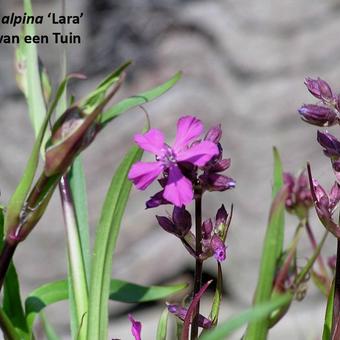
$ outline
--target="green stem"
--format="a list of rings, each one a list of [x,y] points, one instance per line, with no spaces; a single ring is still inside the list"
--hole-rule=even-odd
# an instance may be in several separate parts
[[[78,339],[86,339],[88,304],[88,286],[86,276],[84,261],[80,239],[72,197],[67,176],[65,175],[60,179],[59,188],[61,197],[64,219],[66,227],[68,255],[70,267],[70,274],[72,283],[73,295],[75,300],[75,304],[77,317],[77,324],[80,329],[78,330],[79,334]]]
[[[9,319],[5,313],[1,308],[0,311],[0,327],[6,340],[19,340],[21,339],[19,335],[16,331],[14,327]]]
[[[196,244],[196,260],[195,265],[194,288],[194,296],[200,291],[202,282],[202,276],[203,262],[199,257],[202,251],[202,243],[201,245],[202,237],[202,228],[201,230],[202,222],[202,193],[201,189],[195,189],[195,222]],[[194,340],[198,338],[198,321],[200,305],[198,301],[193,317],[192,325],[191,330],[191,340]]]

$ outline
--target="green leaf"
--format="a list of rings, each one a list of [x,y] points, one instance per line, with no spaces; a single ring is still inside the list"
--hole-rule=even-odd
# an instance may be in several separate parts
[[[12,262],[9,267],[4,281],[4,288],[3,309],[6,314],[10,319],[14,327],[20,330],[25,333],[27,330],[27,326],[23,309],[21,299],[20,289],[19,282],[16,270]]]
[[[68,174],[73,200],[76,216],[78,229],[84,262],[86,275],[88,283],[90,280],[90,260],[91,262],[90,253],[89,233],[88,210],[87,200],[86,185],[86,181],[81,156],[78,156],[75,160]]]
[[[68,285],[67,280],[62,280],[45,284],[41,286],[29,294],[25,302],[25,309],[26,319],[28,327],[30,334],[32,334],[32,330],[35,319],[42,310],[47,306],[54,303],[68,299]]]
[[[33,43],[26,44],[23,39],[21,39],[21,44],[20,49],[24,59],[26,59],[27,65],[26,87],[27,91],[27,98],[30,118],[34,129],[35,135],[38,136],[46,114],[46,110],[44,100],[40,76],[39,67],[39,62],[38,58],[37,45]],[[24,25],[24,34],[32,36],[35,35],[35,28],[34,24],[29,23]],[[32,16],[33,14],[32,8],[30,0],[24,0],[24,11],[28,16]]]
[[[322,340],[327,340],[331,339],[331,334],[333,318],[333,314],[334,294],[334,279],[329,293],[327,301],[327,305],[326,309],[324,325],[322,337]]]
[[[279,192],[283,186],[283,168],[281,159],[278,151],[276,147],[273,148],[274,167],[273,178],[272,199],[275,199],[276,196]],[[278,240],[277,249],[277,253],[276,258],[279,259],[283,250],[284,238],[284,210],[279,217],[280,220],[279,225],[277,229],[277,236]]]
[[[83,112],[88,113],[92,112],[104,99],[107,91],[111,88],[114,83],[117,83],[125,69],[132,63],[130,61],[125,63],[116,69],[99,84],[94,91],[93,91],[80,102],[79,105],[82,109]]]
[[[114,176],[105,199],[99,223],[96,230],[96,236],[92,260],[89,302],[88,331],[87,335],[89,339],[107,339],[108,314],[108,303],[110,283],[110,279],[112,267],[112,258],[115,248],[121,222],[131,187],[131,183],[127,178],[128,172],[132,164],[141,159],[142,151],[138,148],[134,146],[130,150],[124,159],[121,163]]]
[[[110,121],[115,118],[120,114],[132,108],[146,103],[158,97],[163,94],[174,86],[181,77],[181,72],[177,72],[171,79],[159,86],[150,90],[125,99],[121,101],[106,111],[102,113],[100,122],[102,127],[106,125]]]
[[[276,266],[281,254],[283,245],[284,223],[284,212],[286,193],[285,189],[281,188],[283,183],[282,178],[282,165],[277,150],[274,148],[274,174],[273,197],[275,197],[272,204],[266,233],[263,248],[260,267],[260,271],[254,299],[254,306],[270,300],[272,295],[273,283],[276,271]],[[251,323],[248,328],[245,336],[245,340],[250,340],[254,339],[259,340],[264,340],[267,336],[269,324],[269,320],[265,318],[257,322]]]
[[[218,272],[216,288],[214,296],[213,303],[211,311],[209,318],[212,320],[214,325],[216,325],[218,321],[220,306],[222,298],[223,282],[222,270],[220,262],[217,262],[218,266]]]
[[[165,308],[161,315],[159,322],[157,327],[156,340],[166,340],[167,335],[167,331],[168,317],[169,313],[167,308]]]
[[[137,303],[153,301],[168,297],[170,295],[178,292],[187,287],[187,284],[179,284],[168,286],[143,286],[116,279],[111,279],[110,286],[109,297],[111,300],[129,303]],[[59,301],[67,300],[69,297],[68,280],[61,280],[48,283],[41,286],[30,293],[25,302],[25,310],[26,318],[30,334],[31,334],[33,325],[35,319],[44,308]]]
[[[218,325],[217,327],[210,331],[205,333],[200,339],[203,340],[219,340],[224,339],[238,329],[247,323],[267,319],[270,314],[274,311],[290,302],[292,298],[292,294],[287,294],[276,298],[270,301],[259,304],[256,306],[243,312],[236,316]],[[250,338],[249,335],[247,339],[258,340],[258,338],[254,337]]]
[[[139,303],[158,300],[166,297],[170,295],[178,292],[186,288],[188,286],[185,284],[181,284],[166,286],[145,286],[139,285],[116,279],[111,280],[110,287],[110,294],[109,296],[111,300],[129,303]]]
[[[72,77],[79,77],[75,74],[69,74],[60,85],[57,91],[55,98],[50,107],[46,115],[34,145],[23,175],[14,193],[11,198],[7,207],[7,211],[5,223],[5,235],[9,228],[18,224],[19,215],[29,191],[32,185],[34,179],[38,164],[39,160],[39,151],[42,145],[44,137],[48,124],[50,118],[56,107],[56,106],[64,92],[68,82]]]
[[[4,335],[6,340],[21,340],[25,337],[23,337],[17,333],[17,332],[13,325],[11,321],[3,310],[0,307],[0,321],[1,329]]]

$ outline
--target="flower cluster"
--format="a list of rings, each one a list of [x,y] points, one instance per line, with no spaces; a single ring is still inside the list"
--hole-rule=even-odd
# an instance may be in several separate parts
[[[305,104],[298,110],[302,119],[308,123],[319,126],[330,126],[339,123],[339,122],[340,95],[334,95],[329,84],[325,81],[319,78],[315,79],[308,78],[305,80],[305,84],[310,93],[316,98],[320,100],[320,103],[316,104]]]
[[[151,129],[147,132],[143,134],[137,134],[134,141],[144,150],[155,154],[155,162],[138,162],[133,165],[129,173],[128,178],[133,182],[137,189],[144,190],[162,174],[162,178],[159,180],[162,190],[154,195],[146,204],[147,208],[155,207],[161,204],[172,204],[178,207],[189,204],[194,199],[194,187],[201,184],[203,189],[221,191],[226,190],[235,186],[235,181],[230,178],[219,174],[230,166],[230,160],[222,160],[222,148],[219,143],[220,138],[222,133],[220,127],[215,127],[208,132],[203,140],[198,139],[203,132],[203,125],[201,121],[195,117],[191,116],[186,116],[179,119],[177,123],[177,133],[173,146],[169,146],[165,141],[164,135],[159,129]],[[203,174],[199,175],[200,170]]]
[[[307,176],[305,175],[305,171],[302,171],[296,179],[291,173],[285,172],[283,175],[283,179],[288,191],[286,200],[285,204],[287,211],[297,216],[301,219],[306,217],[309,209],[313,206],[313,202],[312,195],[310,190]]]
[[[216,216],[215,223],[213,224],[212,220],[208,219],[203,222],[202,229],[203,238],[202,241],[202,253],[201,258],[206,258],[214,256],[217,261],[220,262],[224,261],[226,258],[226,250],[225,241],[230,221],[228,218],[228,214],[223,204],[220,209],[218,209]]]
[[[340,94],[335,94],[327,82],[319,78],[315,79],[307,78],[305,84],[310,93],[316,98],[320,100],[320,104],[304,105],[298,110],[302,119],[311,124],[321,126],[329,126],[340,123],[339,117],[340,107]],[[340,228],[339,224],[335,222],[332,216],[340,199],[340,188],[337,182],[333,185],[329,194],[323,189],[316,179],[312,178],[311,170],[308,165],[308,174],[312,197],[318,217],[325,227],[338,238],[340,238]],[[338,182],[340,182],[340,141],[333,135],[326,131],[317,131],[317,141],[322,146],[325,156],[331,160],[332,167]]]

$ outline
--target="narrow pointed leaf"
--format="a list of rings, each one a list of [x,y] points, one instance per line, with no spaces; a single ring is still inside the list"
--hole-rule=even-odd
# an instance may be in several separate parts
[[[104,112],[101,116],[101,120],[100,121],[102,126],[104,126],[110,121],[115,118],[120,114],[132,108],[146,103],[158,97],[163,94],[174,86],[181,77],[181,72],[176,73],[171,79],[161,85],[150,90],[130,97],[125,99],[124,99],[109,109]]]
[[[168,286],[143,286],[136,284],[116,279],[111,279],[109,295],[110,300],[131,303],[138,303],[154,301],[165,298],[186,288],[187,284],[179,284]],[[29,294],[25,302],[25,311],[27,323],[31,333],[35,319],[44,308],[59,301],[67,300],[69,297],[68,280],[61,280],[45,284],[39,287]]]
[[[75,160],[68,174],[68,178],[70,183],[76,216],[78,229],[80,238],[86,274],[88,282],[90,278],[90,248],[89,233],[88,210],[87,200],[86,185],[86,181],[81,156],[78,156]]]
[[[270,300],[272,293],[274,279],[276,271],[276,264],[281,254],[283,238],[282,236],[284,229],[284,212],[285,200],[287,192],[285,188],[281,188],[277,193],[273,201],[271,208],[268,225],[265,237],[261,259],[260,270],[254,301],[254,306]],[[251,323],[248,328],[245,336],[245,340],[250,340],[254,339],[261,340],[265,340],[267,336],[269,325],[269,321],[267,317],[257,322]],[[279,187],[274,187],[272,191],[276,191]]]
[[[26,339],[18,333],[13,325],[11,321],[4,311],[0,308],[0,323],[2,326],[2,331],[5,336],[6,340],[19,340]]]
[[[225,339],[235,331],[243,326],[249,322],[253,322],[265,319],[267,319],[270,314],[279,308],[287,304],[292,298],[291,294],[286,294],[272,300],[260,304],[239,314],[220,324],[217,327],[210,331],[205,333],[200,339],[203,340],[218,340]],[[254,337],[250,338],[249,335],[247,339],[257,340],[258,338]]]
[[[88,327],[88,338],[93,339],[107,339],[108,314],[108,304],[110,281],[112,266],[112,258],[115,248],[121,222],[131,188],[131,183],[127,178],[128,172],[132,164],[141,159],[142,151],[138,148],[134,146],[130,150],[121,163],[114,175],[105,199],[99,223],[96,230],[96,237],[92,259],[89,304]]]
[[[334,294],[334,281],[333,281],[331,289],[328,296],[324,324],[322,338],[322,340],[327,340],[331,339],[332,322],[333,318],[333,314]]]
[[[167,334],[168,317],[169,313],[167,309],[167,307],[162,313],[159,321],[157,329],[156,340],[166,340]]]
[[[35,135],[38,136],[46,114],[46,110],[44,101],[39,70],[39,62],[38,58],[37,45],[34,43],[25,44],[23,39],[21,39],[23,45],[21,48],[22,53],[23,53],[27,63],[27,73],[26,82],[27,96],[29,111],[30,118],[34,129]],[[35,27],[33,23],[29,23],[24,25],[24,34],[32,36],[35,35]],[[31,2],[30,0],[24,0],[24,10],[28,16],[32,16],[33,14]]]

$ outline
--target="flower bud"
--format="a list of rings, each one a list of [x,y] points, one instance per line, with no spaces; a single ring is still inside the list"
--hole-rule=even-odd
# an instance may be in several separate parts
[[[228,214],[225,208],[224,204],[222,204],[222,205],[218,210],[216,214],[216,227],[218,228],[221,224],[224,225],[226,224],[228,216]]]
[[[209,191],[224,191],[235,187],[236,183],[232,178],[214,173],[204,173],[204,174],[200,176],[200,180],[201,180],[204,187]]]
[[[138,321],[133,318],[131,314],[129,314],[128,317],[132,325],[131,328],[131,332],[135,339],[136,340],[141,340],[141,334],[142,326],[141,322]]]
[[[209,239],[211,235],[211,233],[213,229],[213,224],[211,219],[209,217],[209,219],[204,221],[202,225],[202,231],[203,239]]]
[[[173,216],[172,214],[173,223],[175,224],[177,232],[178,235],[183,237],[187,234],[190,229],[192,225],[192,223],[191,214],[183,207],[179,207],[175,206],[173,210]]]
[[[324,149],[324,154],[329,157],[333,158],[339,158],[340,156],[340,143],[336,137],[331,134],[327,132],[323,132],[319,131],[317,133],[317,140],[319,143]]]
[[[215,259],[219,262],[221,262],[225,260],[226,258],[226,247],[224,243],[219,236],[215,235],[214,234],[211,240],[211,248],[214,254]]]
[[[166,231],[180,238],[182,238],[188,233],[190,229],[192,224],[191,217],[190,213],[183,207],[180,208],[175,206],[173,212],[172,216],[172,220],[171,221],[168,217],[162,216],[156,216],[158,222],[161,227]]]
[[[312,104],[304,104],[298,111],[300,114],[302,120],[310,124],[320,126],[330,126],[335,124],[337,120],[337,115],[335,111],[329,107]]]
[[[167,307],[169,312],[173,314],[179,318],[180,320],[184,321],[187,314],[187,309],[179,305],[172,304],[168,304]],[[198,323],[199,327],[206,329],[208,329],[212,327],[212,321],[203,316],[204,315],[199,314],[198,319]]]
[[[218,125],[209,129],[205,137],[204,136],[204,140],[210,141],[216,144],[218,144],[222,136],[222,133],[221,124]]]
[[[317,80],[315,80],[311,78],[306,78],[305,80],[305,84],[310,93],[315,97],[322,100],[329,101],[333,99],[333,94],[331,88],[328,83],[320,78],[317,78]]]

